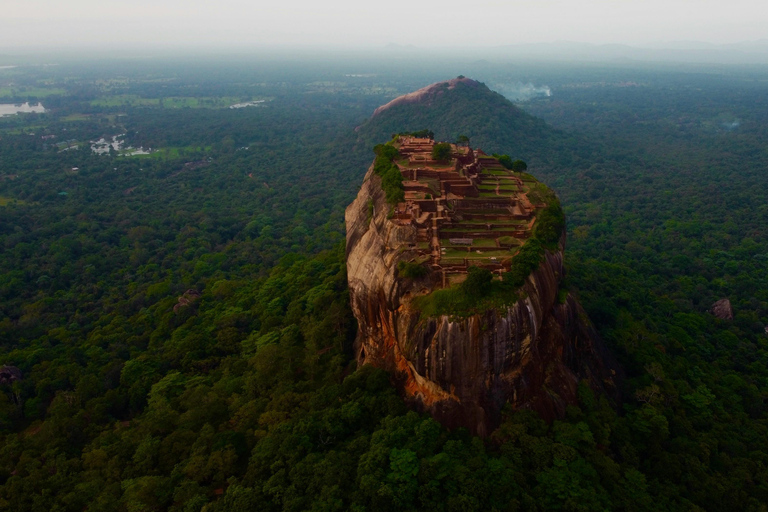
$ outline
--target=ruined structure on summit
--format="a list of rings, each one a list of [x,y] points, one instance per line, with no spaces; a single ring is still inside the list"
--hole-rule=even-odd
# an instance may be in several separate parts
[[[485,267],[499,275],[509,269],[511,258],[529,237],[536,221],[535,211],[547,204],[533,204],[528,195],[537,182],[527,175],[507,170],[496,158],[466,146],[451,144],[451,158],[443,162],[433,160],[432,153],[435,140],[400,135],[393,143],[401,157],[395,161],[404,179],[405,201],[396,205],[391,220],[400,225],[412,225],[418,234],[416,243],[409,243],[409,248],[417,251],[420,262],[429,263],[433,271],[442,273],[444,286],[462,280],[469,266]]]
[[[564,287],[565,218],[555,193],[528,173],[511,171],[504,167],[525,168],[506,157],[495,158],[465,144],[449,144],[403,134],[373,148],[376,156],[364,177],[359,193],[345,211],[347,275],[350,305],[359,327],[353,349],[358,365],[371,364],[388,371],[407,402],[450,428],[463,427],[480,436],[490,435],[503,419],[502,411],[509,405],[514,410],[531,408],[548,420],[565,417],[568,405],[577,404],[584,383],[596,392],[618,399],[617,367],[601,343],[579,303]],[[417,98],[458,95],[467,84],[455,81],[455,89],[439,84],[389,103],[381,112]],[[432,109],[436,120],[448,102]]]

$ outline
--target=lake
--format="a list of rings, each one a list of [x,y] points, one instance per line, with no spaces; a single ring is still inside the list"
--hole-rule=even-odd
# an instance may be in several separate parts
[[[39,103],[31,105],[27,102],[21,104],[0,104],[0,116],[4,116],[15,115],[19,113],[44,113],[45,109],[43,105]]]

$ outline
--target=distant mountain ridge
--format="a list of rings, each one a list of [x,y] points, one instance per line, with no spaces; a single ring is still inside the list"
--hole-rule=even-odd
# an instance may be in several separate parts
[[[498,61],[598,62],[615,63],[623,62],[711,64],[768,64],[768,39],[764,39],[726,43],[719,43],[700,41],[675,40],[641,44],[611,43],[593,43],[564,40],[547,42],[523,43],[483,47],[482,52],[483,58]],[[395,50],[421,56],[437,56],[449,51],[458,57],[465,57],[478,55],[478,48],[455,47],[439,49],[411,46],[386,46],[386,51]]]

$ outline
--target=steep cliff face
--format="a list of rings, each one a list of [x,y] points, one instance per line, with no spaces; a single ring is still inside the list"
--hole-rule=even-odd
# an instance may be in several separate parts
[[[560,252],[547,252],[544,260],[524,284],[524,297],[511,306],[463,318],[438,317],[423,318],[411,303],[414,296],[430,293],[439,284],[434,274],[418,279],[398,278],[397,263],[415,256],[408,246],[416,237],[416,228],[397,224],[388,219],[389,206],[386,202],[379,178],[370,169],[357,197],[346,211],[347,243],[347,268],[352,307],[359,325],[355,347],[358,364],[373,364],[390,371],[407,400],[450,427],[465,426],[478,435],[488,435],[499,422],[502,409],[507,401],[515,408],[531,408],[550,419],[563,416],[567,404],[575,403],[578,383],[585,379],[593,389],[616,397],[616,367],[597,337],[580,305],[570,294],[563,304],[558,301],[559,284],[563,274],[563,236]]]

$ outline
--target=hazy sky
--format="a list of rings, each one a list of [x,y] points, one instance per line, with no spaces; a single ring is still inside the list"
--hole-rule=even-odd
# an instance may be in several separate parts
[[[727,43],[768,38],[768,6],[764,0],[505,0],[390,0],[375,2],[363,0],[215,0],[1,0],[0,6],[0,50],[28,46],[130,45],[163,43],[175,45],[297,45],[363,47],[392,43],[422,46],[488,46],[569,40],[582,42],[642,44],[686,40]]]

